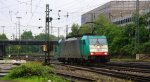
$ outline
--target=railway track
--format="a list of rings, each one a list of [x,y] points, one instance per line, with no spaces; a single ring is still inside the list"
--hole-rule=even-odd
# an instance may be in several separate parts
[[[124,79],[132,80],[136,82],[150,82],[150,75],[146,75],[137,73],[134,74],[133,72],[129,71],[128,72],[126,71],[119,70],[119,71],[115,69],[114,71],[114,69],[112,70],[113,69],[110,70],[102,68],[90,67],[82,67],[70,66],[77,69],[79,69],[89,71],[99,73],[105,75],[116,77],[118,77]]]
[[[91,72],[91,70],[94,72],[100,73],[106,75],[117,77],[124,79],[132,80],[136,82],[150,82],[150,75],[147,75],[146,73],[146,75],[142,73],[141,74],[139,69],[138,73],[133,72],[133,70],[128,69],[128,71],[126,70],[125,72],[123,68],[123,70],[119,68],[115,69],[109,69],[97,68],[91,67],[93,68],[89,68]]]
[[[150,71],[148,69],[136,68],[127,67],[113,66],[106,66],[108,65],[104,66],[104,65],[100,67],[96,67],[82,66],[75,66],[69,65],[59,64],[63,66],[68,66],[68,67],[80,70],[90,71],[91,72],[98,73],[104,75],[115,77],[123,79],[131,80],[135,82],[150,82]]]
[[[140,68],[132,67],[118,66],[112,66],[106,65],[103,65],[99,66],[99,68],[103,68],[111,70],[116,70],[120,71],[118,70],[123,71],[127,71],[136,72],[139,73],[137,72],[141,73],[150,74],[150,70],[147,68]]]
[[[112,66],[116,66],[125,67],[138,68],[146,69],[150,69],[150,63],[148,62],[110,62],[105,65]]]
[[[3,77],[8,74],[11,69],[15,67],[17,67],[17,65],[9,64],[0,64],[0,77]]]
[[[9,73],[11,69],[19,66],[20,64],[25,63],[27,62],[24,60],[0,60],[0,77],[3,77]]]
[[[100,67],[95,67],[91,66],[93,67],[83,66],[69,66],[69,67],[77,69],[84,70],[97,73],[101,74],[115,77],[125,79],[131,80],[137,82],[150,82],[150,64],[148,63],[128,62],[122,62],[124,63],[120,62],[122,63],[118,62],[120,63],[116,62],[112,62],[105,64],[98,66]],[[68,78],[68,76],[74,78],[89,80],[89,82],[94,81],[93,79],[87,79],[83,77],[76,76],[74,75],[75,76],[72,75],[61,73],[58,72],[57,74],[65,76],[65,74]]]
[[[66,73],[56,72],[56,74],[68,79],[69,80],[72,82],[76,82],[74,81],[81,82],[94,82],[97,81],[91,78],[82,77],[77,75],[74,75]]]

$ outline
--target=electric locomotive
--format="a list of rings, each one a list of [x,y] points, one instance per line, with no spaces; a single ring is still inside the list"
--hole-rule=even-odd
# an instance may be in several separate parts
[[[58,44],[55,51],[58,59],[61,62],[74,62],[78,63],[77,62],[81,63],[82,61],[82,63],[87,62],[95,62],[93,63],[98,62],[96,63],[101,62],[108,62],[109,60],[108,49],[108,45],[107,41],[106,36],[102,36],[88,35],[84,35],[80,37],[73,37],[59,40]]]

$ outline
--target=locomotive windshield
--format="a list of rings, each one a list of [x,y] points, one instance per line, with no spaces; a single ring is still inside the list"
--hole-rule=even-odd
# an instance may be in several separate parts
[[[90,44],[94,45],[98,44],[103,45],[107,45],[107,42],[105,38],[93,38],[95,39],[90,39]]]

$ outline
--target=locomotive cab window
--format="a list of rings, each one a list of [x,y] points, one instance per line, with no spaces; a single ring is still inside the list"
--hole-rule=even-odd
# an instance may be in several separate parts
[[[107,43],[106,39],[102,38],[101,39],[95,38],[94,39],[90,39],[90,44],[93,45],[99,44],[102,45],[106,45]]]

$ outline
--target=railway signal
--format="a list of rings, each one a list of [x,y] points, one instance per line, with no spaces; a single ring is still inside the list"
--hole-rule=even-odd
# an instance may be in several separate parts
[[[47,46],[48,45],[43,45],[42,48],[43,52],[47,52],[48,51]]]

